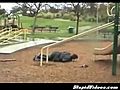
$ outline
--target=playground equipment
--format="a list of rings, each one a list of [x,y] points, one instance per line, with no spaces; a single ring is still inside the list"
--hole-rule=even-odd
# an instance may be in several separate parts
[[[112,75],[116,75],[117,59],[117,51],[118,47],[117,49],[118,45],[118,36],[120,32],[119,30],[118,32],[119,18],[119,3],[115,3],[115,5],[116,6],[112,7],[111,11],[111,15],[108,13],[107,12],[108,16],[114,16],[114,35],[113,48],[113,54],[112,52],[113,56],[112,69]],[[113,9],[115,9],[115,14],[112,13]],[[108,8],[107,7],[107,9],[108,9]]]
[[[97,55],[111,55],[112,53],[112,51],[113,43],[110,44],[103,48],[94,48],[94,53],[95,57]],[[96,60],[96,59],[95,58],[95,60]]]
[[[111,56],[113,52],[113,42],[111,43],[105,47],[103,48],[94,48],[94,62],[96,60],[96,56],[99,55],[110,55]],[[120,39],[117,41],[119,41],[117,49],[117,54],[120,54],[120,48],[119,50],[120,46]]]
[[[42,66],[43,59],[42,61],[43,50],[46,48],[46,54],[47,56],[46,61],[48,64],[48,56],[49,48],[52,46],[62,43],[75,38],[81,36],[85,35],[85,34],[93,32],[98,31],[100,30],[108,27],[114,25],[114,23],[112,22],[105,24],[97,27],[89,30],[81,33],[77,35],[75,35],[71,37],[66,39],[59,42],[48,45],[41,48],[41,55],[40,66]],[[110,14],[109,11],[109,3],[107,6],[107,12],[108,16],[113,16],[114,14],[112,12],[114,8],[115,7],[112,7],[111,12]]]
[[[107,4],[107,15],[110,16],[115,16],[115,14],[113,14],[113,10],[115,7],[114,5],[110,10],[110,6],[108,2]]]
[[[0,22],[1,20],[0,25],[1,30],[2,29],[7,27],[18,28],[22,28],[22,22],[21,24],[19,15],[15,14],[10,15],[10,14],[6,15],[2,15],[0,18]]]
[[[49,48],[55,45],[66,42],[67,41],[71,40],[80,36],[83,36],[90,33],[101,30],[102,29],[109,27],[115,24],[112,23],[114,22],[110,22],[110,23],[105,24],[94,28],[87,31],[85,31],[77,35],[75,35],[66,39],[63,40],[56,43],[51,44],[43,47],[41,49],[41,53],[40,66],[42,66],[43,59],[42,58],[43,54],[43,50],[46,49],[46,57],[47,55],[46,61],[48,64],[48,58]]]
[[[114,18],[114,24],[113,22],[109,23],[103,25],[89,30],[79,34],[66,39],[57,43],[54,43],[50,45],[45,46],[42,48],[41,49],[41,55],[40,66],[42,66],[43,59],[42,61],[43,49],[47,48],[46,49],[46,54],[47,56],[46,61],[48,64],[48,51],[50,47],[64,42],[70,40],[79,36],[82,36],[88,33],[92,32],[105,28],[109,26],[114,25],[114,33],[113,48],[113,53],[112,51],[113,56],[112,69],[112,75],[116,75],[116,70],[117,60],[117,56],[118,42],[118,36],[120,32],[119,30],[118,32],[119,18],[119,3],[115,3],[115,5],[116,6],[112,7],[111,12],[110,14],[108,9],[109,7],[108,5],[107,8],[107,12],[108,16],[112,16],[116,18]],[[113,14],[113,9],[115,9],[115,14]],[[107,48],[110,46],[106,47]]]
[[[120,31],[118,31],[119,17],[119,3],[115,3],[115,13],[114,26],[114,37],[113,50],[113,57],[112,70],[112,74],[115,75],[116,75],[117,59],[117,54],[118,40],[118,36],[120,32]]]
[[[11,40],[13,40],[17,38],[19,36],[23,34],[23,38],[26,39],[26,37],[27,29],[23,29],[13,28],[4,28],[6,29],[2,29],[0,35],[0,45],[2,45],[6,43],[8,44],[12,43]]]

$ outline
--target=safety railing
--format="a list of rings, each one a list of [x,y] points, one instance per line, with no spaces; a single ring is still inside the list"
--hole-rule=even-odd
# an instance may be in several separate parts
[[[14,39],[20,35],[24,34],[24,39],[26,39],[27,29],[20,29],[20,30],[16,28],[12,28],[7,32],[9,33],[1,37],[0,38],[1,42],[0,40],[0,44],[3,44],[5,42],[10,42],[8,41]]]
[[[0,33],[1,33],[8,29],[9,28],[5,28],[1,30],[0,29]]]

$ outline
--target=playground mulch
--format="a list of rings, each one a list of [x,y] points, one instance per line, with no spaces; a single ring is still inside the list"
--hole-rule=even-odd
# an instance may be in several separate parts
[[[101,58],[101,60],[99,61],[94,62],[93,59],[93,49],[98,46],[101,47],[103,47],[112,42],[108,41],[104,41],[98,42],[88,41],[72,40],[74,41],[69,41],[65,43],[50,48],[50,52],[58,50],[61,51],[66,51],[68,52],[77,54],[79,57],[79,59],[73,62],[68,62],[64,63],[58,62],[52,62],[44,63],[42,67],[40,67],[38,63],[34,63],[32,59],[33,59],[34,55],[40,52],[40,50],[41,46],[37,46],[18,51],[10,55],[0,54],[0,58],[10,57],[16,59],[15,61],[0,61],[0,82],[29,82],[27,83],[34,82],[39,82],[44,83],[51,82],[56,83],[63,82],[61,83],[68,82],[75,82],[73,83],[82,82],[94,82],[92,83],[101,82],[106,82],[108,83],[113,82],[111,83],[118,82],[119,84],[120,80],[120,70],[119,63],[117,69],[117,74],[116,76],[112,76],[112,63],[109,57],[110,56],[100,56],[96,59]],[[86,65],[89,67],[81,67],[81,65]]]

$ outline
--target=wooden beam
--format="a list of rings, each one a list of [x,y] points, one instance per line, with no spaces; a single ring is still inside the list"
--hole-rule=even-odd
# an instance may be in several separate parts
[[[6,59],[0,59],[0,62],[5,62],[12,61],[16,61],[16,59],[8,58]]]

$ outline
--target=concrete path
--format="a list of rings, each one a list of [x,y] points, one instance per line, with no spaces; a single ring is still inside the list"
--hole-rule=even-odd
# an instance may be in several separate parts
[[[56,41],[50,40],[42,39],[38,41],[31,41],[23,43],[11,45],[9,46],[7,46],[0,48],[0,53],[6,53],[7,54],[12,53],[16,51],[30,47],[43,44],[47,44],[55,42],[58,42]]]

